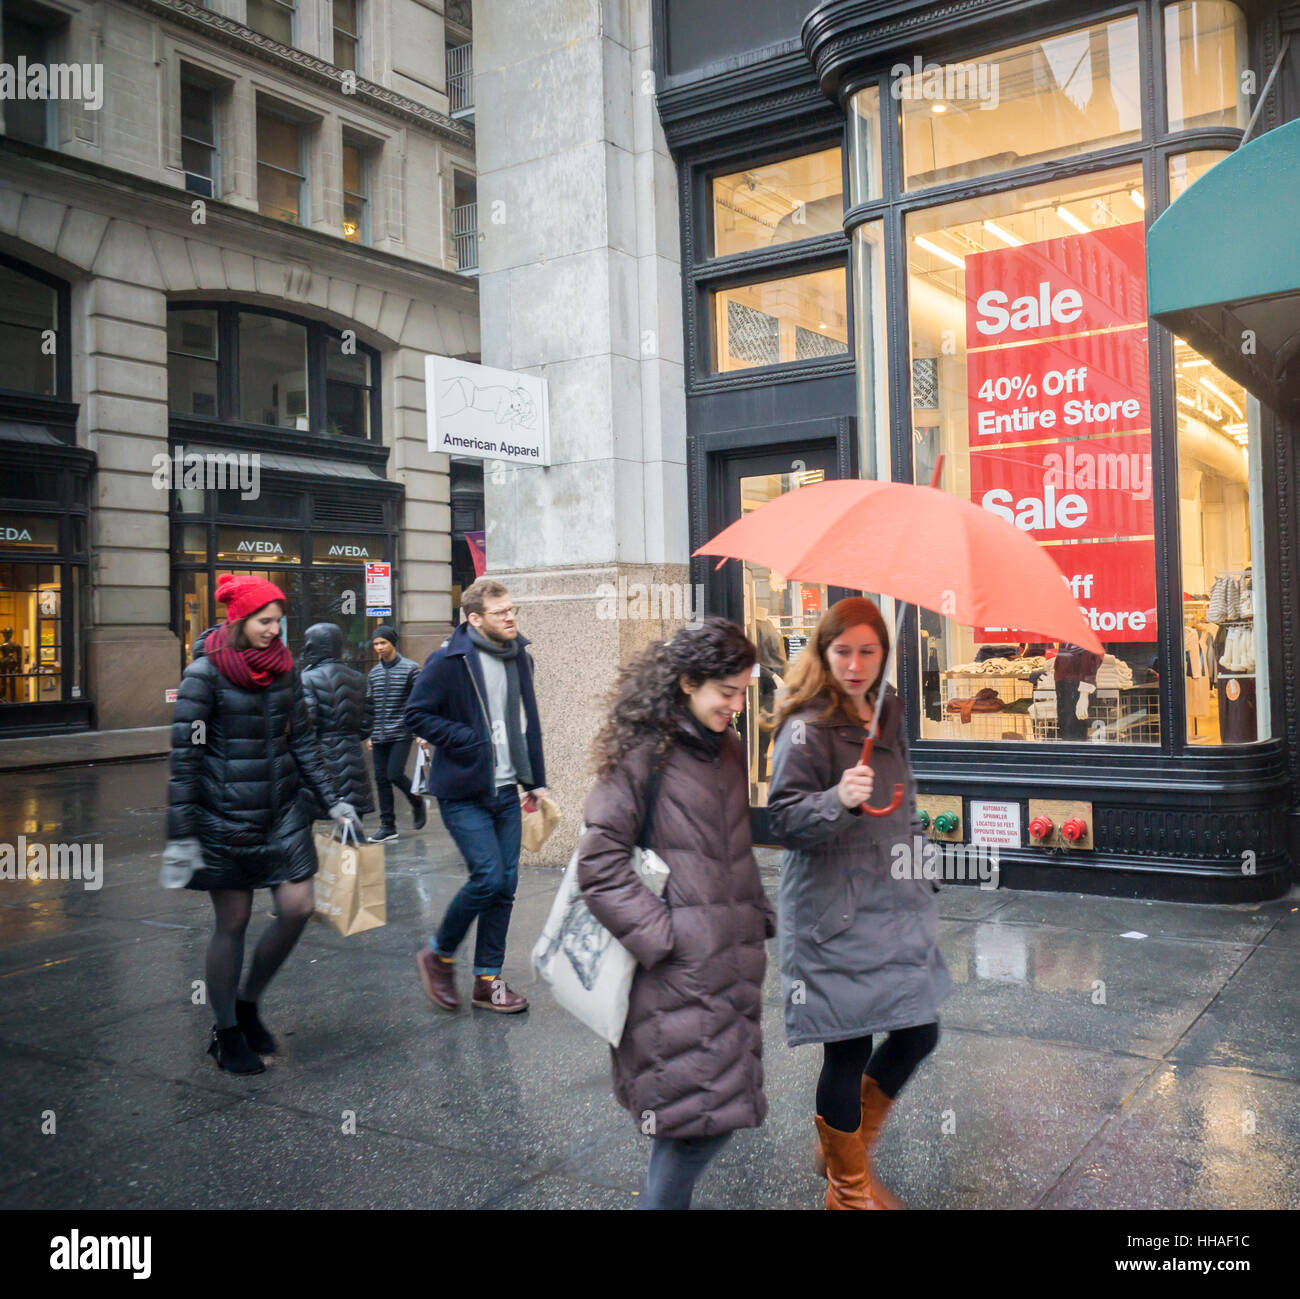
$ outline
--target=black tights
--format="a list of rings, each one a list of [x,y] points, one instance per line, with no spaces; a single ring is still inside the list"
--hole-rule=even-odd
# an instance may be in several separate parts
[[[871,1036],[824,1044],[824,1057],[816,1093],[817,1112],[834,1130],[855,1132],[861,1123],[861,1084],[864,1073],[872,1077],[883,1092],[892,1099],[896,1096],[921,1062],[933,1049],[939,1038],[938,1022],[893,1030],[873,1053]]]
[[[235,999],[256,1002],[297,941],[314,908],[313,882],[308,880],[273,886],[276,917],[261,936],[242,987],[238,984],[243,963],[245,933],[251,916],[253,896],[252,890],[211,890],[216,922],[206,955],[206,981],[217,1027],[228,1028],[236,1024]]]

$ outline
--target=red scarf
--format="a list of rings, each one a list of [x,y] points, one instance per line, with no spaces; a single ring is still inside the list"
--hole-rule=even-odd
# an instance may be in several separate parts
[[[228,638],[229,623],[213,628],[204,642],[204,651],[221,673],[233,684],[245,689],[264,688],[275,679],[293,668],[293,659],[288,647],[278,638],[264,649],[252,648],[237,649],[230,645]]]

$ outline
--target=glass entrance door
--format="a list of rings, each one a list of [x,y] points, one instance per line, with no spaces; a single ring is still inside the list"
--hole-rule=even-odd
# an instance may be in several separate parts
[[[751,807],[757,811],[766,807],[773,740],[772,717],[789,670],[809,642],[821,614],[847,591],[790,579],[763,566],[744,561],[728,563],[724,568],[727,616],[743,627],[758,649],[758,660],[739,726],[748,752]],[[728,514],[718,528],[746,515],[779,496],[834,476],[835,447],[828,442],[726,458],[723,496]],[[755,821],[756,840],[766,819],[759,811]]]

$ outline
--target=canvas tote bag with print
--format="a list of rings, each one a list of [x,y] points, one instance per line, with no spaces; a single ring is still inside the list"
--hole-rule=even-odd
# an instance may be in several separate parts
[[[386,893],[384,849],[382,844],[360,843],[353,825],[348,823],[340,839],[337,832],[316,832],[314,838],[318,861],[318,872],[315,878],[315,916],[346,937],[386,924]]]
[[[550,988],[557,1003],[614,1047],[620,1042],[627,1015],[630,990],[637,961],[589,911],[577,882],[578,849],[574,850],[546,923],[532,953],[533,970]],[[670,869],[648,846],[649,831],[661,773],[656,766],[647,787],[646,814],[630,861],[641,881],[657,896],[663,896]],[[581,825],[579,839],[586,831]]]

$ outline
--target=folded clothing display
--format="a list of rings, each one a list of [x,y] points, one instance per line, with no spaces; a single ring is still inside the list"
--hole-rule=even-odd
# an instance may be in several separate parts
[[[1022,658],[1011,659],[999,657],[957,665],[950,669],[950,674],[1021,677],[1027,678],[1043,670],[1049,660],[1044,656],[1031,656]]]
[[[1238,624],[1231,626],[1227,629],[1224,652],[1219,661],[1222,668],[1231,673],[1253,673],[1256,665],[1253,625]]]
[[[1115,688],[1133,685],[1133,674],[1129,664],[1111,654],[1105,654],[1097,671],[1095,684],[1099,687]]]
[[[974,697],[966,699],[952,699],[947,703],[946,711],[960,716],[963,723],[970,724],[971,713],[989,713],[1004,710],[1004,702],[992,688],[982,688]]]

